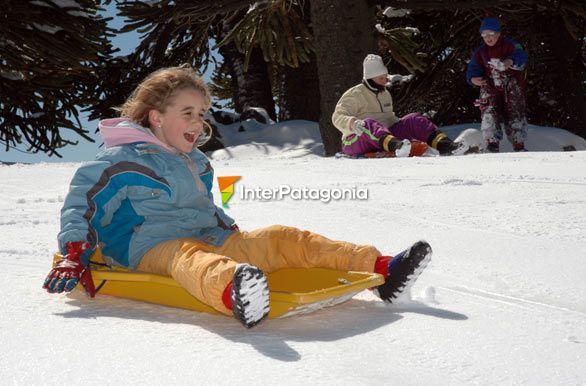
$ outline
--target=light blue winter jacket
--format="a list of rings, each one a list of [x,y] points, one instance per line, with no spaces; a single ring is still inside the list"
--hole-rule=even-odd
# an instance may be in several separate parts
[[[160,242],[183,237],[192,237],[217,246],[222,245],[235,221],[225,214],[223,210],[214,204],[211,191],[213,182],[213,170],[207,157],[197,149],[188,154],[181,153],[158,140],[150,131],[123,118],[103,120],[100,124],[100,131],[106,148],[96,156],[96,160],[83,165],[75,173],[61,212],[61,230],[58,236],[59,246],[62,253],[66,252],[65,246],[67,242],[85,240],[94,248],[99,246],[107,260],[132,269],[136,268],[145,253]]]

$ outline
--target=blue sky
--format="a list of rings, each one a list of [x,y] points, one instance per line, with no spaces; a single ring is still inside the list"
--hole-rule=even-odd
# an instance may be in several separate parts
[[[22,151],[14,149],[6,151],[4,146],[0,145],[0,161],[9,162],[24,162],[28,163],[47,162],[71,162],[88,161],[94,159],[95,155],[99,150],[101,142],[99,135],[94,133],[98,125],[98,121],[88,121],[87,114],[82,113],[80,119],[85,128],[89,131],[91,136],[97,141],[92,143],[77,135],[68,136],[64,135],[68,139],[78,140],[79,144],[75,146],[71,145],[59,151],[63,158],[59,158],[55,156],[49,157],[43,153],[31,154],[25,153],[26,147],[21,147]],[[130,53],[138,44],[140,38],[139,34],[132,32],[133,33],[120,34],[112,39],[114,46],[120,49],[119,55]],[[116,16],[116,9],[115,4],[113,1],[106,9],[105,16],[110,16],[114,17],[110,24],[113,28],[120,28],[124,23],[124,18]],[[209,69],[207,74],[204,74],[204,79],[209,80],[212,69]]]

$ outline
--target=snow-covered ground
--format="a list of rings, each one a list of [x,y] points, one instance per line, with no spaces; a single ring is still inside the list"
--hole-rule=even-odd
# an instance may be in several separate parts
[[[248,331],[232,318],[186,311],[103,296],[90,300],[78,292],[70,296],[48,294],[40,288],[56,248],[60,207],[77,164],[44,164],[0,166],[0,292],[0,377],[2,384],[42,385],[83,384],[183,384],[472,385],[516,384],[531,385],[586,385],[586,152],[539,151],[448,157],[355,160],[322,158],[315,123],[296,121],[224,136],[231,147],[211,154],[217,175],[241,175],[227,213],[236,218],[241,228],[250,229],[280,223],[318,232],[331,238],[371,244],[392,255],[418,239],[427,239],[434,248],[433,261],[413,288],[411,302],[387,307],[366,290],[347,303],[306,315],[268,321]],[[308,189],[367,188],[370,196],[367,201],[260,201],[240,199],[238,186],[276,188],[282,185]],[[571,142],[578,148],[586,143],[561,130],[533,127],[527,147],[533,150],[554,150]],[[255,143],[247,145],[240,135],[254,135]],[[446,128],[454,136],[464,127]],[[535,141],[547,137],[552,141]]]

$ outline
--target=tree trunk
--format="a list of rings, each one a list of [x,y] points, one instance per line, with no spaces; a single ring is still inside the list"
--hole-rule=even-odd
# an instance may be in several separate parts
[[[362,62],[367,53],[375,53],[374,24],[374,9],[368,5],[366,1],[348,2],[341,3],[335,0],[311,0],[311,18],[315,41],[321,104],[321,114],[319,124],[326,156],[332,156],[340,149],[341,139],[341,134],[333,125],[331,117],[337,102],[343,93],[349,88],[359,83],[362,77]]]
[[[280,80],[279,95],[279,121],[297,119],[301,119],[313,121],[319,121],[320,117],[320,97],[319,80],[317,70],[317,65],[315,56],[314,54],[311,63],[301,63],[298,68],[287,67],[279,67],[279,76]]]
[[[585,88],[584,83],[586,80],[584,64],[580,57],[579,42],[572,38],[565,27],[563,19],[559,16],[544,15],[542,19],[552,42],[551,46],[552,52],[557,60],[557,85],[559,94],[563,99],[559,101],[563,108],[563,116],[561,121],[565,123],[565,128],[586,139],[586,107]]]
[[[259,107],[264,108],[273,120],[276,118],[275,113],[275,104],[274,104],[267,66],[260,49],[255,48],[251,54],[247,71],[244,70],[245,55],[239,52],[234,44],[231,43],[219,48],[219,52],[223,56],[232,79],[233,99],[236,111],[240,113],[250,107]],[[225,36],[231,29],[231,26],[224,20],[221,33]]]
[[[310,55],[311,62],[307,63],[300,63],[299,68],[293,68],[288,66],[278,67],[279,85],[279,120],[303,119],[313,121],[319,121],[320,115],[320,98],[319,81],[317,65],[317,59],[314,53]],[[311,22],[311,10],[309,1],[305,1],[301,3],[302,9],[302,18],[304,23],[309,26]]]

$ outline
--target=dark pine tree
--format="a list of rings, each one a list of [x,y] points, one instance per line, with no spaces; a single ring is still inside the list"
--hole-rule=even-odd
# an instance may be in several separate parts
[[[315,121],[319,121],[320,117],[320,93],[316,53],[312,52],[308,54],[308,62],[301,62],[298,67],[284,66],[278,66],[277,70],[279,82],[278,90],[279,120],[301,119]],[[300,3],[300,15],[302,22],[310,26],[311,21],[310,6],[309,0]]]
[[[344,92],[349,88],[359,83],[362,77],[362,63],[365,56],[375,51],[375,43],[373,32],[374,8],[369,6],[366,1],[350,2],[341,3],[335,0],[311,0],[311,21],[314,34],[320,88],[321,108],[321,114],[319,124],[326,156],[332,156],[340,149],[341,141],[341,134],[334,126],[331,119],[336,103]]]
[[[63,133],[70,132],[88,141],[93,141],[88,135],[89,131],[80,124],[78,110],[92,105],[100,96],[95,90],[99,88],[100,79],[96,74],[102,63],[112,55],[113,51],[108,39],[111,35],[105,20],[98,14],[101,1],[80,0],[61,2],[46,0],[27,2],[16,0],[4,0],[0,20],[0,139],[6,150],[19,145],[24,145],[29,153],[44,152],[50,155],[60,156],[58,151],[65,146],[78,143],[74,137],[64,138]]]
[[[264,60],[262,52],[259,48],[254,48],[250,55],[248,66],[245,66],[245,55],[241,53],[232,41],[219,47],[219,52],[223,56],[225,65],[232,82],[231,89],[233,93],[232,100],[236,112],[241,113],[249,107],[260,107],[265,109],[272,119],[276,119],[275,108],[275,104],[273,100],[271,86],[267,64]],[[243,16],[244,11],[240,11],[230,17],[222,20],[218,37],[219,40],[223,40],[230,31],[234,28],[235,22]]]
[[[473,51],[482,42],[477,29],[482,18],[488,15],[499,17],[503,25],[503,33],[520,42],[529,54],[529,61],[526,68],[527,84],[528,119],[530,123],[565,128],[586,138],[586,76],[586,2],[578,0],[561,1],[557,0],[534,1],[504,0],[454,0],[450,1],[434,0],[419,1],[409,0],[373,0],[371,4],[411,9],[411,13],[403,17],[396,17],[386,21],[388,27],[410,26],[419,28],[420,52],[427,56],[427,65],[422,71],[418,71],[413,81],[394,91],[397,111],[402,114],[414,111],[435,112],[433,116],[435,122],[440,125],[474,121],[479,121],[479,111],[472,105],[478,94],[478,89],[467,84],[465,78],[466,68]],[[406,73],[407,69],[392,59],[392,55],[386,53],[391,69],[398,72]]]

